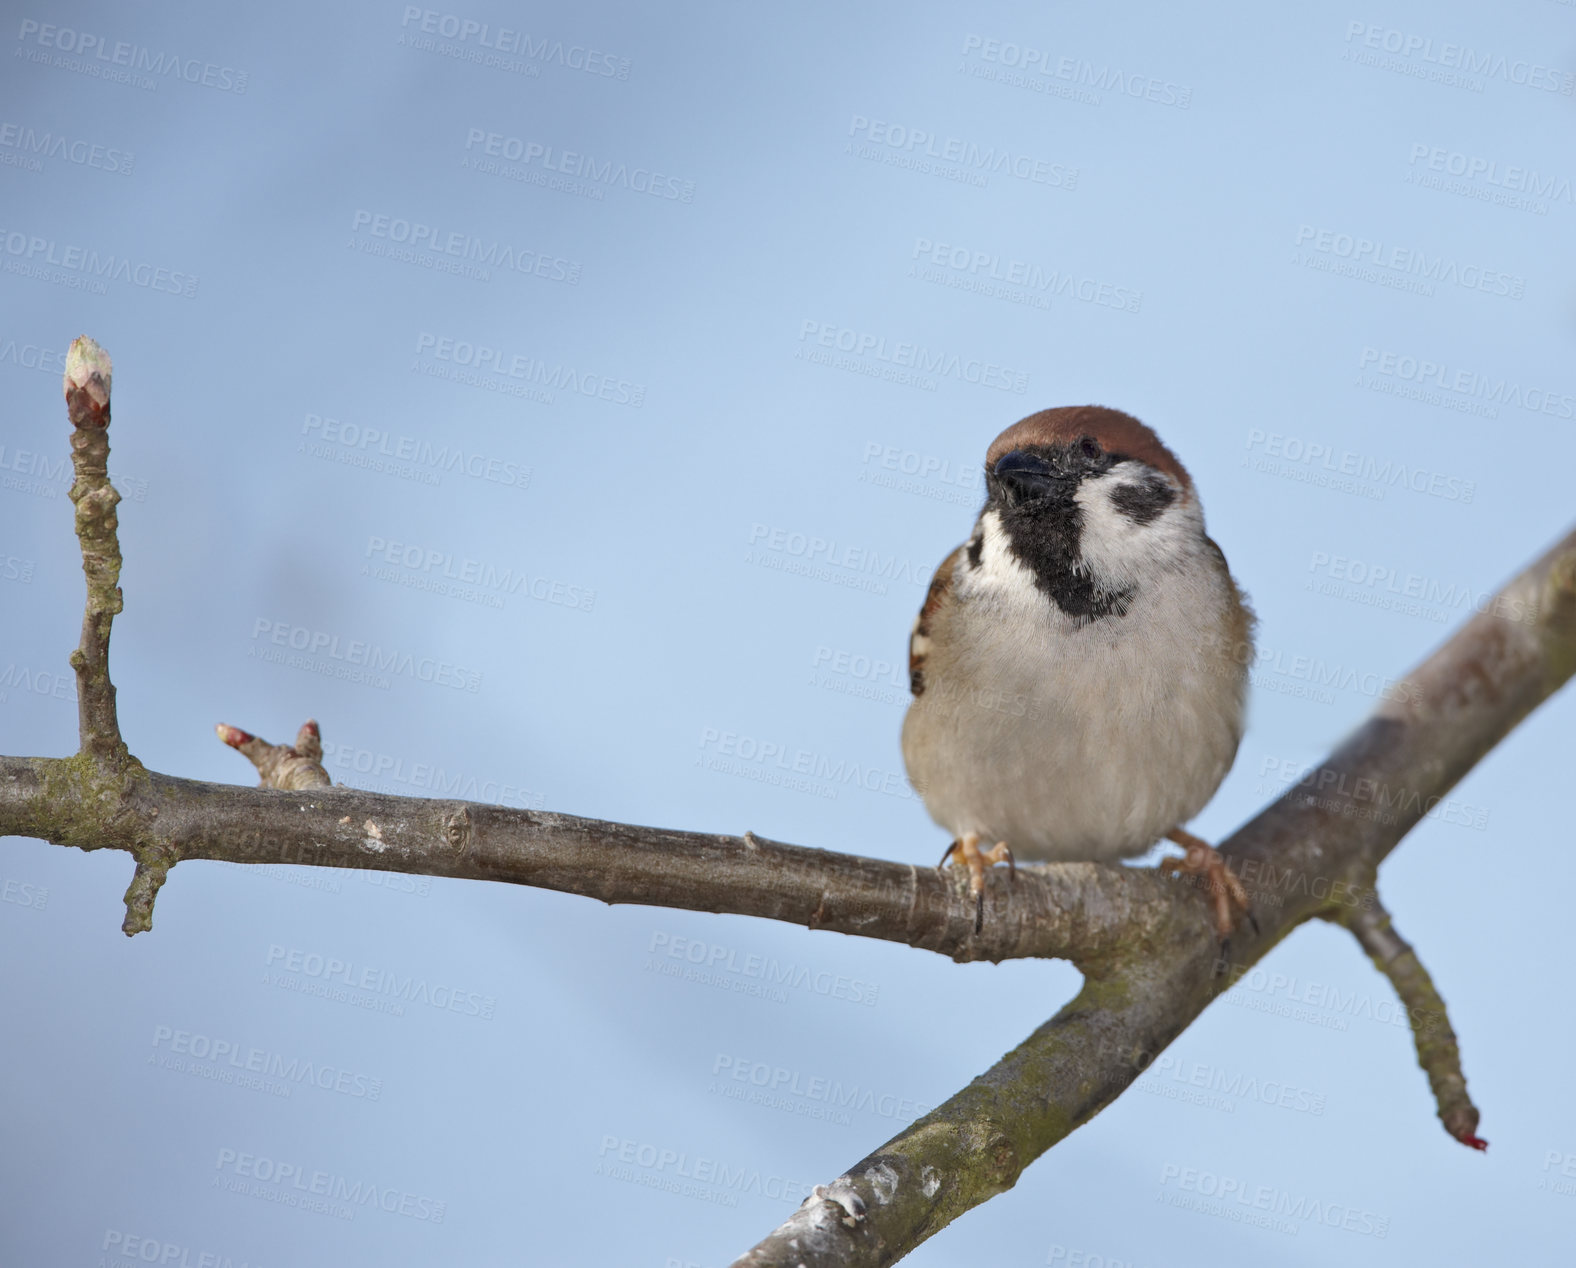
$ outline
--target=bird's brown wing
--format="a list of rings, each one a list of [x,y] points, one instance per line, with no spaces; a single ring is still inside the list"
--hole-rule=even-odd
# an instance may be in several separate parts
[[[1237,584],[1231,573],[1223,552],[1216,542],[1206,535],[1203,541],[1218,559],[1231,591],[1237,602],[1231,614],[1229,627],[1226,632],[1231,644],[1229,649],[1234,655],[1247,658],[1238,662],[1245,664],[1252,660],[1253,637],[1257,623],[1256,615],[1247,596]]]
[[[916,697],[922,694],[925,686],[924,671],[932,625],[941,609],[950,602],[955,568],[966,546],[959,546],[941,563],[933,577],[923,604],[916,618],[910,640],[909,660],[911,693]]]

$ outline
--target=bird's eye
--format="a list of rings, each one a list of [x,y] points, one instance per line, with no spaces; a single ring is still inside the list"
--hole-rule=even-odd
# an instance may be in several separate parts
[[[1083,437],[1079,443],[1079,449],[1084,458],[1092,462],[1098,460],[1102,455],[1102,450],[1098,442],[1090,437]]]

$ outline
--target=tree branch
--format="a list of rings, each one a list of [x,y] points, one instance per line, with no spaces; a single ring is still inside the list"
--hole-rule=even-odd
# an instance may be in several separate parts
[[[106,806],[102,784],[70,759],[0,757],[0,833],[30,836],[82,849],[160,850],[167,863],[199,859],[367,869],[515,883],[623,903],[758,916],[814,928],[896,941],[948,955],[959,961],[1058,956],[1093,965],[1172,917],[1176,888],[1153,873],[1084,863],[1025,868],[1011,887],[1004,875],[993,877],[983,935],[973,935],[974,908],[965,874],[784,844],[746,833],[742,837],[654,828],[483,804],[395,796],[336,786],[287,791],[213,784],[148,772],[129,796]]]
[[[1301,922],[1317,916],[1347,925],[1395,984],[1415,1023],[1419,1052],[1448,1131],[1468,1144],[1481,1144],[1443,1003],[1417,958],[1395,933],[1373,890],[1378,863],[1472,766],[1576,670],[1576,533],[1566,536],[1418,668],[1332,756],[1220,847],[1247,888],[1259,931],[1228,952],[1214,943],[1207,894],[1151,871],[1077,863],[1020,868],[1017,881],[991,876],[983,931],[976,935],[966,876],[763,840],[637,826],[469,803],[388,796],[329,786],[315,722],[303,726],[294,746],[273,745],[230,726],[218,732],[258,766],[265,788],[212,785],[145,771],[121,742],[107,660],[111,620],[121,607],[114,490],[106,477],[110,370],[108,356],[85,337],[73,345],[66,378],[77,479],[72,491],[88,589],[81,648],[71,657],[78,674],[82,749],[73,759],[0,757],[0,830],[85,849],[123,848],[137,860],[122,927],[129,934],[150,928],[154,897],[174,864],[190,858],[364,868],[525,884],[619,902],[751,915],[922,947],[962,961],[1037,956],[1069,958],[1086,974],[1081,993],[996,1066],[817,1193],[741,1264],[887,1265],[976,1204],[1012,1185],[1027,1164],[1109,1104],[1207,1006]]]

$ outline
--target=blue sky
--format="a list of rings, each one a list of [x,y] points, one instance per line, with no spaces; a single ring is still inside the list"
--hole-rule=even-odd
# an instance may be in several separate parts
[[[1249,729],[1235,767],[1195,830],[1222,837],[1319,758],[1495,587],[1568,527],[1576,424],[1573,124],[1576,16],[1567,4],[1218,7],[1205,19],[1164,5],[684,7],[280,6],[240,13],[195,6],[9,6],[0,97],[0,749],[62,755],[76,745],[70,670],[82,592],[64,473],[63,349],[84,332],[111,351],[126,604],[112,647],[125,737],[149,767],[246,783],[251,769],[212,737],[221,720],[281,741],[316,716],[342,782],[784,840],[929,864],[946,843],[902,778],[906,635],[933,566],[968,533],[988,440],[1033,409],[1097,401],[1144,417],[1181,456],[1261,624]],[[119,934],[127,859],[8,839],[0,856],[4,1117],[0,1243],[7,1263],[78,1265],[204,1253],[239,1264],[724,1265],[826,1181],[994,1062],[1077,989],[1067,964],[958,965],[916,951],[744,919],[600,905],[551,893],[425,879],[184,864],[164,889],[150,936]],[[1554,1263],[1576,1213],[1576,1117],[1571,1086],[1564,789],[1576,705],[1561,696],[1519,728],[1385,864],[1383,893],[1448,1000],[1491,1151],[1476,1157],[1444,1136],[1390,990],[1344,933],[1304,927],[1174,1044],[1153,1076],[910,1260],[916,1264]],[[1228,1183],[1352,1219],[1241,1223],[1210,1201]]]

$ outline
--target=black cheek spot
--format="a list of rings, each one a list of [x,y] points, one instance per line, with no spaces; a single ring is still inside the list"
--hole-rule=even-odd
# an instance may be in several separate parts
[[[981,561],[983,539],[982,534],[973,537],[969,542],[967,548],[967,558],[972,567],[978,568]]]
[[[1169,484],[1158,478],[1150,478],[1138,484],[1121,486],[1112,493],[1111,500],[1119,512],[1136,525],[1146,525],[1155,519],[1175,500],[1176,494]]]

